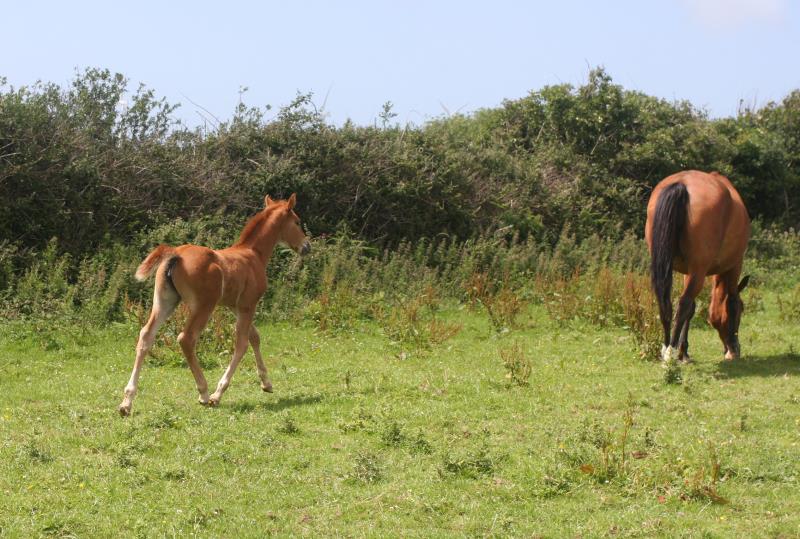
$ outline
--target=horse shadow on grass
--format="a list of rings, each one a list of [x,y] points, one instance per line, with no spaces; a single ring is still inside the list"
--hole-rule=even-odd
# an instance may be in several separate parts
[[[313,395],[307,396],[300,395],[289,397],[283,397],[273,401],[256,401],[248,400],[236,402],[231,405],[231,409],[236,413],[248,413],[257,409],[272,412],[278,412],[290,408],[315,404],[320,403],[323,399],[323,395]]]
[[[747,355],[738,360],[719,362],[717,368],[717,373],[726,378],[734,378],[758,376],[762,377],[795,376],[800,375],[800,354],[789,352],[789,353],[766,356],[758,355]]]

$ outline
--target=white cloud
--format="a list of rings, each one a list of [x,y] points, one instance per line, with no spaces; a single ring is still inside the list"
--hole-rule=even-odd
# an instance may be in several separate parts
[[[713,28],[722,29],[736,28],[754,22],[764,22],[773,23],[781,20],[786,11],[787,5],[787,0],[681,0],[682,4],[687,7],[694,17],[703,24]]]

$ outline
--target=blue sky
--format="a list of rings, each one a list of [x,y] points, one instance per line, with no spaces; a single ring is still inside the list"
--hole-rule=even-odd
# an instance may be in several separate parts
[[[102,67],[125,74],[134,86],[141,81],[173,103],[183,103],[177,115],[191,126],[212,114],[222,119],[229,118],[239,98],[239,87],[248,87],[244,101],[253,106],[284,106],[300,91],[314,91],[314,102],[325,110],[330,121],[340,125],[347,117],[360,124],[373,124],[385,101],[393,101],[398,122],[420,124],[432,117],[499,105],[504,98],[518,98],[547,84],[584,82],[591,67],[603,65],[618,84],[668,99],[688,99],[714,116],[734,116],[741,100],[755,106],[779,99],[800,85],[800,2],[793,0],[654,0],[517,2],[389,1],[179,2],[36,2],[0,2],[0,72],[14,87],[42,80],[67,84],[77,68]]]

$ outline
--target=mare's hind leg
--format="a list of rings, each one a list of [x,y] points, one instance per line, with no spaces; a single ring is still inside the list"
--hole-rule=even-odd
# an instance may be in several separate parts
[[[214,308],[214,304],[209,305],[197,306],[190,308],[190,314],[183,331],[178,335],[178,340],[191,371],[195,379],[197,389],[199,394],[198,401],[202,404],[208,404],[209,400],[207,383],[205,378],[196,353],[196,344],[200,334],[206,325],[210,316]]]
[[[680,352],[688,338],[688,325],[695,310],[695,298],[702,289],[704,282],[705,274],[691,273],[685,280],[685,286],[679,300],[670,342],[669,346],[665,349],[662,355],[662,359],[666,361],[679,358],[681,354]]]
[[[678,359],[685,362],[692,362],[688,352],[689,345],[688,340],[688,333],[691,319],[692,319],[695,313],[696,303],[693,299],[691,306],[691,311],[689,316],[683,326],[680,336],[679,354]]]
[[[261,381],[261,387],[263,391],[272,393],[272,385],[260,351],[260,336],[254,324],[251,324],[249,334],[249,340],[250,344],[253,349],[256,360],[256,364],[259,377]]]
[[[688,352],[689,345],[688,340],[688,333],[691,320],[695,314],[696,306],[696,302],[693,298],[691,305],[691,310],[688,317],[681,330],[680,337],[679,354],[678,359],[687,362],[692,362]],[[689,276],[684,276],[684,288],[688,287]]]
[[[236,369],[241,359],[247,350],[251,326],[252,326],[253,312],[249,310],[240,310],[237,315],[235,345],[232,360],[218,383],[216,390],[209,398],[209,403],[213,406],[218,405],[223,394],[229,386]]]
[[[123,416],[128,416],[131,412],[132,403],[138,390],[138,381],[145,357],[152,347],[158,329],[172,313],[180,300],[178,294],[166,283],[157,276],[154,294],[153,306],[148,320],[140,332],[136,350],[136,355],[132,373],[129,381],[125,388],[123,400],[119,406],[119,413]]]

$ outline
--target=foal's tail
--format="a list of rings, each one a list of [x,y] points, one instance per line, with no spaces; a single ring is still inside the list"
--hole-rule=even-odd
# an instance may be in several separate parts
[[[671,299],[673,259],[679,248],[679,240],[687,218],[687,207],[689,199],[689,195],[685,185],[681,183],[673,183],[664,189],[660,194],[657,202],[653,220],[651,243],[651,284],[658,301],[662,323],[666,320],[668,325],[671,320],[672,303]]]
[[[175,254],[175,248],[165,244],[160,244],[151,252],[147,256],[138,267],[135,273],[136,280],[143,281],[150,277],[163,260]]]

